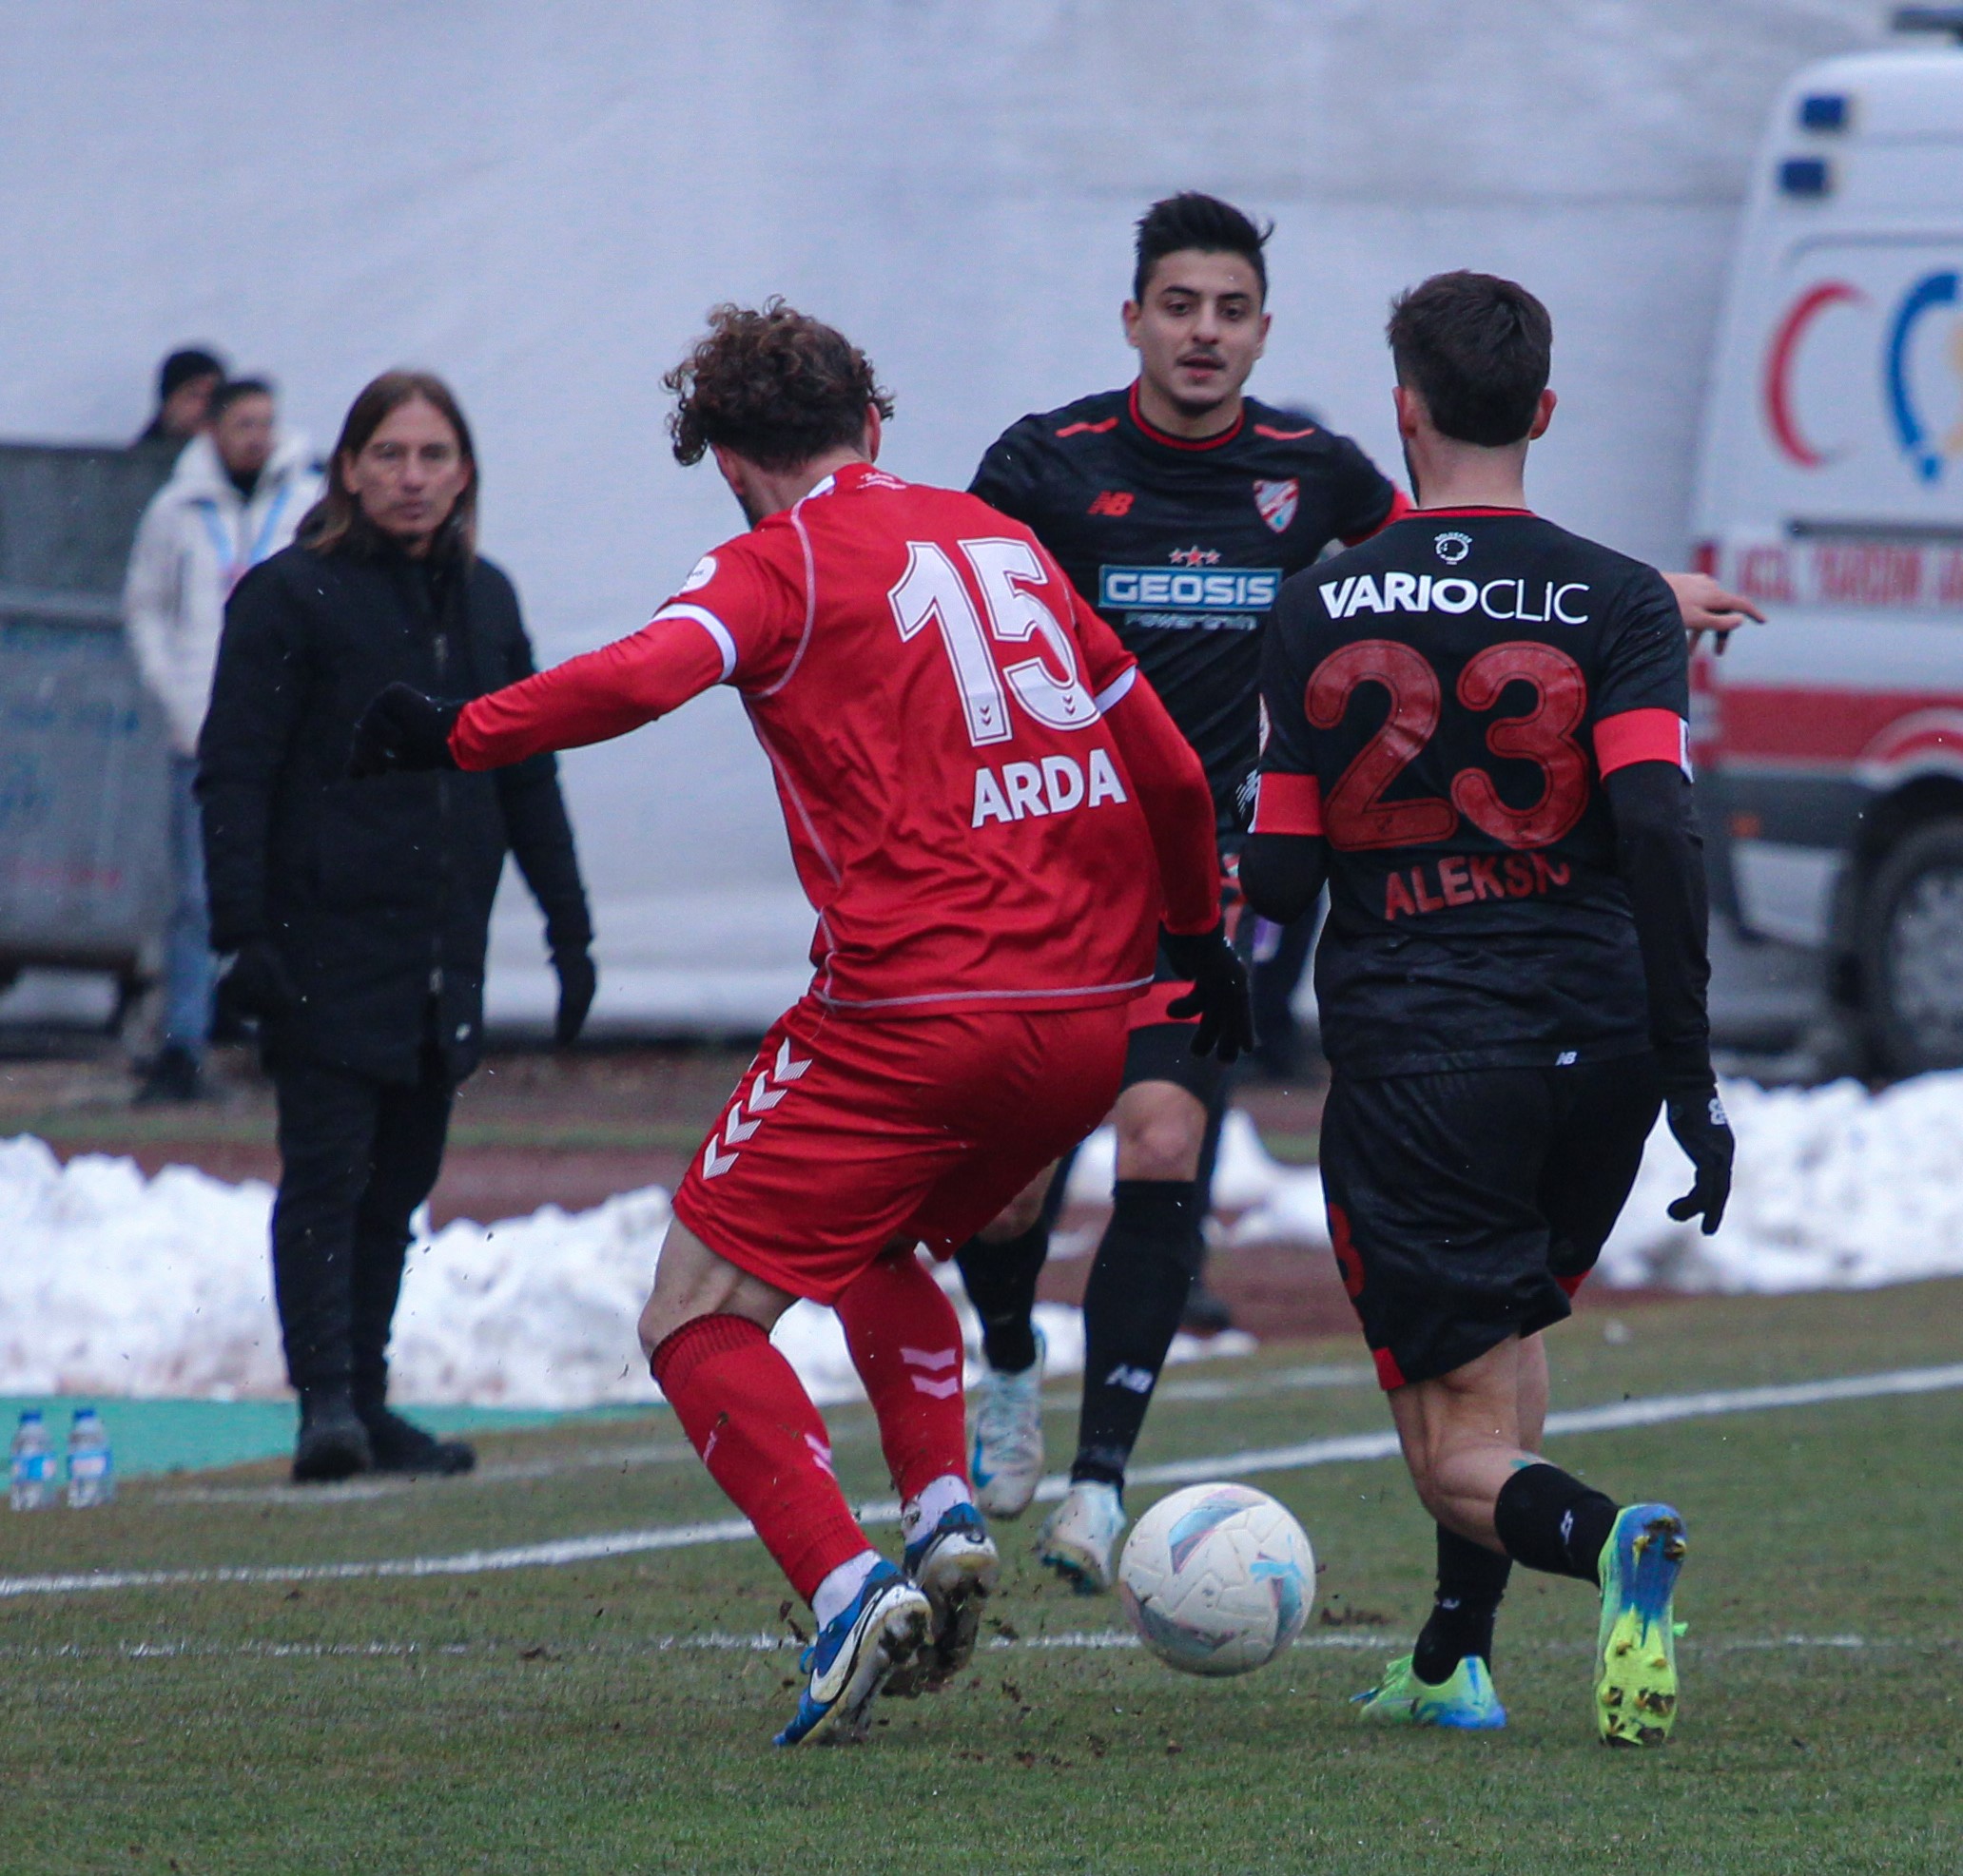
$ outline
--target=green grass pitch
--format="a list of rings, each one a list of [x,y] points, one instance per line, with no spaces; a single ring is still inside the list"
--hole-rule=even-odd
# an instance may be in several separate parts
[[[1959,1612],[1963,1393],[1805,1406],[1566,1438],[1550,1454],[1619,1496],[1669,1496],[1686,1512],[1693,1548],[1682,1589],[1684,1700],[1677,1740],[1662,1752],[1609,1753],[1593,1743],[1586,1696],[1595,1611],[1581,1586],[1518,1575],[1502,1617],[1495,1673],[1513,1723],[1495,1736],[1367,1731],[1346,1706],[1391,1651],[1406,1648],[1427,1603],[1430,1534],[1395,1462],[1335,1464],[1259,1478],[1301,1517],[1322,1558],[1319,1604],[1304,1643],[1269,1670],[1234,1681],[1188,1681],[1112,1640],[1119,1612],[1057,1589],[1027,1559],[1034,1518],[1000,1529],[1009,1564],[973,1672],[943,1697],[886,1705],[868,1747],[777,1753],[768,1741],[794,1703],[795,1655],[782,1584],[754,1542],[703,1545],[561,1567],[416,1577],[185,1585],[0,1598],[0,1872],[235,1872],[890,1871],[935,1875],[1137,1870],[1406,1872],[1933,1872],[1963,1869],[1963,1612]],[[729,1515],[664,1413],[487,1441],[477,1480],[295,1498],[269,1466],[130,1484],[112,1509],[5,1519],[0,1574],[294,1564],[429,1557]],[[1557,1407],[1955,1362],[1963,1283],[1848,1296],[1680,1304],[1586,1315],[1552,1336]],[[1323,1344],[1169,1375],[1140,1462],[1220,1454],[1385,1425],[1356,1344]],[[869,1418],[858,1407],[830,1415],[847,1490],[886,1497]],[[1053,1386],[1052,1458],[1067,1450],[1072,1388]]]

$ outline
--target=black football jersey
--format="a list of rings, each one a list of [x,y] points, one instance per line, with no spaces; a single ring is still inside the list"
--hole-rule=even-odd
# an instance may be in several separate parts
[[[1224,836],[1242,825],[1234,803],[1257,761],[1260,636],[1286,576],[1312,564],[1331,541],[1362,539],[1383,524],[1397,498],[1394,488],[1354,443],[1307,419],[1249,399],[1235,427],[1199,444],[1169,436],[1140,416],[1136,385],[1019,420],[987,451],[971,492],[1029,527],[1132,653],[1205,765]]]
[[[1368,1075],[1614,1059],[1650,1047],[1645,982],[1630,904],[1615,865],[1614,832],[1601,777],[1635,761],[1687,762],[1688,656],[1678,604],[1656,571],[1518,509],[1438,509],[1411,513],[1367,543],[1287,582],[1267,639],[1263,678],[1265,739],[1254,831],[1326,836],[1331,911],[1318,951],[1316,977],[1324,1049],[1340,1072]]]

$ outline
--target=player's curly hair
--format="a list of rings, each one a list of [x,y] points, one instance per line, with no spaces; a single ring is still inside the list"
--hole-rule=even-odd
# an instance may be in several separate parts
[[[869,405],[890,419],[895,406],[865,355],[833,328],[788,306],[779,296],[755,310],[723,302],[709,312],[709,332],[661,381],[678,399],[669,424],[675,458],[686,466],[699,461],[710,445],[726,446],[768,471],[789,471],[833,448],[859,442]]]

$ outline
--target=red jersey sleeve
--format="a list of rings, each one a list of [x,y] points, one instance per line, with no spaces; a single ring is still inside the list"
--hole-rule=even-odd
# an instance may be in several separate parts
[[[1083,657],[1086,677],[1133,783],[1154,847],[1160,876],[1166,928],[1178,935],[1204,933],[1219,922],[1221,884],[1213,800],[1202,764],[1116,634],[1071,587],[1072,627]]]
[[[449,745],[459,766],[469,771],[508,765],[544,750],[573,748],[618,737],[659,718],[717,683],[733,682],[742,689],[768,686],[793,656],[807,621],[800,564],[752,533],[701,557],[680,590],[639,632],[469,703],[454,726]]]
[[[1086,682],[1101,712],[1117,703],[1128,689],[1137,671],[1137,660],[1126,650],[1109,625],[1095,611],[1059,570],[1055,577],[1059,589],[1069,595],[1071,606],[1071,629],[1080,651]]]

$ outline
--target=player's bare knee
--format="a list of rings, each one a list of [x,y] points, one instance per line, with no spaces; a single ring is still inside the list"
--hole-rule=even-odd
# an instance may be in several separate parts
[[[1048,1168],[1025,1188],[987,1225],[976,1234],[982,1243],[999,1244],[1020,1238],[1035,1228],[1040,1217],[1055,1168]]]
[[[1035,1226],[1041,1209],[1040,1200],[1030,1201],[1020,1194],[976,1234],[982,1243],[999,1244],[1011,1241],[1023,1235]]]
[[[705,1316],[722,1314],[742,1316],[768,1331],[793,1299],[725,1260],[676,1222],[671,1225],[657,1266],[654,1285],[636,1325],[643,1354],[650,1361],[660,1344],[690,1322]]]
[[[1167,1085],[1143,1084],[1126,1093],[1117,1112],[1118,1148],[1118,1177],[1128,1180],[1180,1181],[1195,1178],[1206,1130],[1206,1111],[1200,1102],[1185,1091]]]

